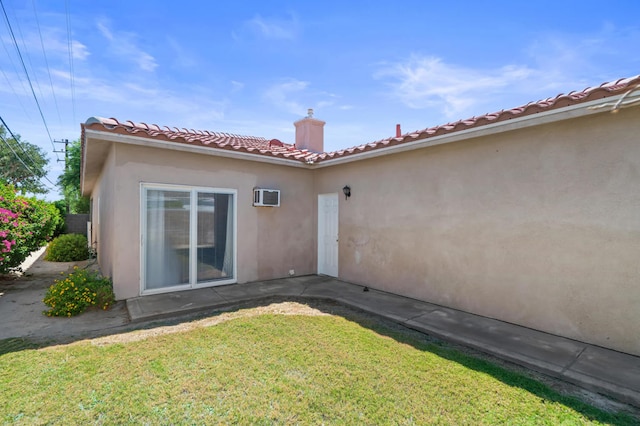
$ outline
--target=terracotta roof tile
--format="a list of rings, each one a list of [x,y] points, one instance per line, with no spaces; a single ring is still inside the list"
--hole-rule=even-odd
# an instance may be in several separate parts
[[[509,109],[473,117],[455,122],[432,127],[405,134],[398,137],[392,137],[346,149],[339,150],[324,157],[319,157],[317,161],[338,158],[358,153],[364,150],[376,149],[411,142],[417,140],[446,134],[508,120],[518,117],[522,117],[539,113],[621,94],[634,89],[640,89],[640,75],[634,77],[621,79],[594,87],[588,87],[581,91],[562,94],[535,102]]]
[[[513,108],[440,125],[404,134],[399,137],[392,137],[328,153],[318,153],[298,149],[293,145],[284,143],[276,139],[269,140],[262,137],[247,136],[211,131],[162,127],[155,124],[135,123],[129,120],[121,122],[114,118],[90,118],[82,127],[84,142],[84,129],[105,130],[113,133],[151,138],[166,141],[242,152],[265,156],[278,157],[306,163],[315,163],[343,157],[382,148],[399,145],[419,140],[483,126],[556,109],[622,94],[636,87],[640,89],[640,75],[630,78],[622,79],[595,87],[590,87],[578,92],[571,92]]]
[[[267,140],[266,138],[200,130],[173,128],[165,126],[161,127],[155,124],[149,125],[145,123],[136,123],[132,121],[120,121],[114,118],[91,117],[84,125],[82,129],[106,130],[112,133],[151,138],[164,141],[222,149],[290,159],[303,160],[313,154],[305,150],[298,150],[294,145],[286,144],[276,139]]]

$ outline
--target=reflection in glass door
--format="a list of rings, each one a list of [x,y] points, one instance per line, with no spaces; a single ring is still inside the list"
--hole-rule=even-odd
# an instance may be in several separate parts
[[[199,286],[224,284],[235,282],[235,191],[231,190],[183,189],[179,187],[162,187],[144,184],[142,188],[143,267],[142,272],[142,293],[170,291]]]
[[[200,193],[198,195],[197,212],[197,282],[200,283],[233,277],[233,255],[234,251],[233,242],[233,200],[231,194]]]
[[[147,193],[146,202],[146,233],[147,239],[146,250],[146,289],[156,289],[181,285],[189,283],[189,265],[190,205],[190,192],[176,191],[155,190],[149,189]]]

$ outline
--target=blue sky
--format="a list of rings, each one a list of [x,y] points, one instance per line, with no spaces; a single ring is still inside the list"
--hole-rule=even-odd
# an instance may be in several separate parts
[[[331,151],[394,136],[396,124],[401,124],[403,133],[515,106],[624,77],[640,74],[640,1],[539,1],[533,2],[425,1],[179,1],[86,1],[2,0],[52,138],[77,140],[81,122],[94,115],[146,123],[276,138],[288,143],[294,143],[293,122],[305,116],[307,108],[315,108],[315,117],[325,121],[325,150]],[[0,113],[15,134],[46,149],[51,160],[49,178],[54,182],[64,165],[57,160],[3,16],[0,25]],[[68,58],[71,43],[73,74]],[[60,198],[54,189],[47,199]]]

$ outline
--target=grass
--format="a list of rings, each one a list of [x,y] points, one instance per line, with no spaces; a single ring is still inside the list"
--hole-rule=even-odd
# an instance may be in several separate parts
[[[563,396],[531,379],[441,345],[419,341],[382,326],[355,322],[338,316],[299,316],[263,315],[238,318],[213,326],[122,343],[95,345],[89,341],[32,350],[25,342],[13,342],[17,349],[0,355],[0,421],[5,423],[194,424],[226,423],[261,424],[283,423],[292,424],[569,424],[600,423],[633,424],[635,420],[622,414],[606,413],[572,398]]]

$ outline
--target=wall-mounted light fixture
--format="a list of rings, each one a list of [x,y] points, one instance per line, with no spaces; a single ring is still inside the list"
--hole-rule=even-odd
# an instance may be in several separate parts
[[[350,186],[346,185],[343,188],[343,192],[345,196],[345,200],[351,196],[351,190]]]

